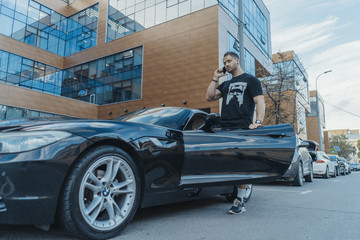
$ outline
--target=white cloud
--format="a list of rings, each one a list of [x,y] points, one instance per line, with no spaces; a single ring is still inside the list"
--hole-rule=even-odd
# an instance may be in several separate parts
[[[311,60],[311,64],[313,65],[317,65],[320,63],[326,62],[331,64],[335,66],[340,65],[352,63],[354,60],[358,64],[360,60],[360,40],[358,41],[354,41],[341,44],[332,48],[326,50],[320,53],[314,54]]]
[[[325,101],[327,129],[360,129],[360,84],[360,41],[354,24],[358,18],[358,14],[354,9],[358,8],[359,0],[316,0],[312,1],[304,0],[263,0],[271,13],[272,40],[273,52],[281,51],[294,50],[301,60],[302,63],[309,74],[310,90],[315,89],[315,79],[321,73],[332,68],[333,72],[320,77],[318,83],[319,91]],[[351,115],[345,111],[347,111],[359,116]]]
[[[282,29],[280,34],[275,32],[272,38],[272,42],[273,48],[276,51],[280,50],[284,51],[289,50],[294,50],[299,53],[299,52],[304,53],[311,51],[322,46],[326,44],[334,38],[332,31],[336,26],[338,18],[334,17],[330,17],[323,22],[311,24],[310,25],[306,24],[295,26],[290,26],[286,29]]]
[[[314,54],[310,62],[310,66],[308,71],[312,84],[314,90],[315,88],[315,80],[318,74],[332,68],[333,72],[320,77],[318,81],[318,89],[325,101],[325,105],[327,124],[327,129],[360,128],[360,121],[359,117],[354,116],[346,112],[347,111],[360,116],[360,83],[360,70],[359,66],[360,62],[360,41],[353,41],[333,47],[319,53]]]
[[[338,9],[344,8],[348,8],[350,5],[354,4],[358,4],[358,0],[330,0],[332,1],[326,0],[322,0],[324,1],[303,1],[304,6],[305,5],[307,4],[306,8],[310,10],[319,11],[324,11],[325,9],[334,8],[334,7]]]

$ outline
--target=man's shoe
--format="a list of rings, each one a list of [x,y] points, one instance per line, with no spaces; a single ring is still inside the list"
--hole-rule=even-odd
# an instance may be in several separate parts
[[[245,212],[246,210],[242,201],[236,198],[233,202],[233,204],[231,208],[229,209],[228,213],[231,214],[240,214]]]

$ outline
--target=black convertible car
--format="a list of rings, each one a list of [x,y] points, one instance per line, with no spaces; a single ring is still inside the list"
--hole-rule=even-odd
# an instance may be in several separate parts
[[[49,225],[58,221],[72,234],[85,239],[106,239],[117,235],[130,222],[138,208],[176,202],[216,194],[232,194],[235,184],[270,182],[283,176],[290,164],[296,150],[296,136],[293,129],[289,124],[263,127],[255,130],[223,130],[215,126],[214,116],[198,110],[184,108],[162,107],[163,108],[144,109],[130,113],[113,120],[66,119],[26,120],[11,121],[0,123],[0,224],[20,224]]]

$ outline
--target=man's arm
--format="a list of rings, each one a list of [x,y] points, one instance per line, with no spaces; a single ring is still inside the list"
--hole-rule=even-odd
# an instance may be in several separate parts
[[[265,115],[265,106],[264,97],[263,95],[259,95],[253,98],[256,105],[256,120],[260,120],[262,123]],[[252,129],[253,129],[257,128],[261,126],[261,124],[255,122],[255,123],[250,124],[249,128]]]
[[[221,93],[217,88],[216,90],[217,82],[212,81],[209,85],[207,91],[206,95],[206,99],[209,101],[214,101],[220,98],[221,97]]]
[[[221,92],[217,89],[216,88],[218,82],[220,77],[227,75],[222,73],[222,68],[217,68],[219,69],[215,70],[214,75],[211,82],[208,87],[206,95],[206,99],[209,101],[214,101],[220,98],[221,98]]]

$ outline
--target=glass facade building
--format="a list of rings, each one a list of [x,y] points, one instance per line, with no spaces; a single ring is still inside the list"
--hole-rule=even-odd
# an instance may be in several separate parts
[[[228,50],[234,51],[245,57],[245,72],[255,75],[255,62],[261,58],[260,64],[265,63],[260,44],[262,39],[267,41],[267,21],[263,19],[257,4],[263,9],[267,9],[260,0],[243,0],[244,15],[240,18],[245,22],[246,15],[253,27],[244,31],[246,42],[244,52],[240,54],[237,36],[238,16],[238,0],[105,0],[100,2],[80,0],[65,3],[61,1],[13,0],[0,0],[0,36],[4,43],[0,47],[0,83],[11,85],[93,104],[102,105],[138,100],[139,102],[129,104],[126,109],[134,108],[138,104],[142,106],[158,104],[147,91],[163,92],[164,85],[171,88],[174,83],[167,75],[154,70],[165,58],[174,59],[169,66],[169,72],[188,66],[184,62],[209,55],[208,48],[217,49],[222,53]],[[165,28],[179,27],[178,31],[182,33],[182,40],[168,37],[169,31],[162,33],[166,38],[145,30],[152,27],[156,30],[163,27],[155,28],[158,24],[168,24]],[[21,110],[14,110],[9,106],[5,106],[10,116],[31,116]],[[91,109],[95,109],[91,117],[114,111],[99,110],[96,106],[89,105]],[[9,94],[0,104],[7,105],[14,99]],[[42,94],[34,94],[41,102],[43,98],[56,99]],[[143,74],[144,50],[148,66]],[[149,89],[143,93],[143,75]],[[176,101],[169,92],[169,96],[162,96],[167,101]],[[31,104],[23,104],[32,108],[38,99],[30,99]],[[179,74],[175,76],[185,82],[189,78]],[[208,103],[204,101],[203,106],[195,106],[199,108],[209,108]],[[214,28],[220,29],[219,34],[210,34]],[[199,11],[203,11],[211,14],[191,14]],[[145,38],[149,35],[153,34],[151,42]],[[196,28],[187,28],[196,21]],[[174,56],[162,55],[170,51]],[[185,56],[187,49],[192,49],[189,54]],[[110,106],[104,106],[100,109],[112,108]],[[55,112],[49,106],[48,112]],[[11,102],[17,105],[20,100]],[[141,34],[134,35],[140,31],[145,31]],[[191,99],[188,95],[183,99]],[[201,98],[193,101],[201,102]],[[183,16],[182,20],[174,21]],[[25,96],[21,101],[27,101]],[[65,110],[60,113],[68,114]],[[186,43],[189,38],[191,43]],[[17,48],[11,48],[15,44]],[[215,57],[216,53],[210,56]],[[7,118],[4,114],[3,119]]]
[[[305,69],[294,51],[289,51],[289,52],[273,54],[280,56],[275,56],[274,59],[281,59],[281,61],[274,64],[274,76],[272,76],[273,80],[273,84],[280,84],[279,79],[278,79],[280,75],[283,80],[282,87],[282,92],[289,90],[295,91],[295,109],[289,110],[296,114],[296,118],[297,134],[303,139],[307,139],[307,133],[306,118],[309,114],[311,110],[310,103],[310,99],[308,79],[308,75]],[[293,109],[293,106],[289,107]]]
[[[109,0],[108,5],[107,36],[107,41],[115,40],[122,37],[174,19],[217,4],[217,0],[121,0],[123,1],[115,0]]]
[[[253,55],[245,48],[244,51],[244,55],[245,67],[244,71],[254,76],[256,75],[255,72],[255,59]],[[239,56],[239,43],[237,39],[232,35],[228,32],[228,37],[227,35],[228,43],[228,51],[232,51],[237,53]],[[230,78],[230,75],[229,76]]]
[[[271,49],[269,49],[268,29],[268,25],[267,20],[256,3],[252,0],[243,0],[243,21],[245,25],[244,32],[263,53],[267,57],[271,58]]]
[[[61,94],[63,96],[88,102],[101,105],[105,104],[141,99],[142,73],[142,69],[143,55],[142,46],[122,52],[118,53],[73,67],[66,69],[63,82]]]
[[[312,97],[310,97],[310,102],[311,110],[309,114],[308,113],[308,117],[318,117],[318,110],[319,112],[320,119],[320,123],[324,128],[326,124],[325,114],[325,110],[324,101],[320,94],[319,96],[319,108],[317,105],[316,96]]]
[[[268,29],[268,24],[267,20],[254,0],[243,0],[243,15],[241,20],[244,24],[244,32],[252,41],[259,49],[265,56],[271,58],[271,49],[269,48]],[[239,17],[238,0],[219,0],[219,5],[222,6],[229,15],[235,22],[239,22]],[[245,55],[246,58],[246,52]]]
[[[98,12],[98,4],[91,6],[69,17],[66,17],[32,0],[0,0],[0,22],[2,26],[0,29],[0,34],[10,37],[61,56],[67,56],[95,46],[97,38]]]
[[[122,52],[73,67],[62,70],[39,62],[4,51],[0,50],[0,82],[8,84],[27,88],[51,94],[57,95],[101,105],[109,103],[140,99],[141,95],[142,63],[142,46]]]
[[[0,50],[0,82],[8,84],[32,89],[56,95],[60,95],[61,91],[63,76],[63,70],[26,58],[4,51]]]
[[[41,117],[39,118],[54,117],[62,117],[63,115],[49,113],[22,108],[10,106],[2,105],[0,103],[0,121],[7,120],[19,119],[24,118],[36,118]]]

